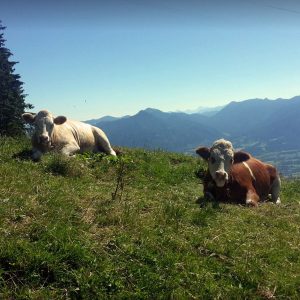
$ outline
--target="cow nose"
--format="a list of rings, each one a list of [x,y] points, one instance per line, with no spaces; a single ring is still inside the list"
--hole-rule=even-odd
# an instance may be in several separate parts
[[[226,172],[222,171],[216,171],[216,178],[219,179],[226,179]]]
[[[49,141],[49,137],[45,135],[41,135],[40,137],[40,141],[43,143],[45,143]]]

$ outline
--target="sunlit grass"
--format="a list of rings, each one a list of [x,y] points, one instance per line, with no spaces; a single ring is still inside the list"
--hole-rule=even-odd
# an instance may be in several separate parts
[[[263,203],[256,209],[230,204],[217,205],[210,203],[202,207],[196,201],[202,194],[202,188],[194,172],[204,167],[201,161],[192,157],[167,152],[123,149],[123,154],[118,160],[103,155],[87,154],[68,159],[56,154],[45,155],[40,163],[33,163],[28,156],[30,146],[28,140],[0,139],[0,299],[101,299],[112,298],[143,299],[167,298],[180,299],[228,299],[263,298],[296,299],[300,297],[300,190],[298,181],[283,181],[282,205],[278,206],[271,203]]]

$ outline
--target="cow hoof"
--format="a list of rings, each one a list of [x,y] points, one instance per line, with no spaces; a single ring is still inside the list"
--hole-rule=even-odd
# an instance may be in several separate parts
[[[257,202],[251,199],[247,199],[246,201],[246,205],[249,206],[257,207],[258,206]]]
[[[275,203],[277,204],[281,204],[281,201],[279,197],[278,198]]]

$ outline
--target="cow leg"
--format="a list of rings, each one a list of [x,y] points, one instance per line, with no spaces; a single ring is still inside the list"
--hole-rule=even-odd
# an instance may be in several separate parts
[[[279,197],[281,185],[281,181],[279,176],[277,176],[273,182],[272,186],[271,187],[271,193],[272,201],[276,203],[276,204],[280,204],[281,202],[280,197]]]
[[[79,152],[80,151],[80,147],[78,145],[74,145],[72,144],[70,145],[66,145],[61,149],[61,153],[67,156],[72,156]]]
[[[91,127],[93,128],[93,133],[95,138],[96,144],[96,149],[101,152],[103,152],[110,155],[116,156],[116,154],[114,150],[113,150],[107,137],[103,131],[99,128],[95,127]]]
[[[257,207],[258,205],[259,197],[255,191],[251,189],[247,191],[246,198],[246,205]]]
[[[42,155],[42,152],[39,150],[34,148],[32,151],[33,152],[32,155],[32,159],[35,161],[39,161]]]
[[[207,182],[206,178],[204,178],[203,189],[203,193],[205,198],[211,201],[215,201],[215,196],[214,196],[216,189],[215,185],[212,181],[212,180]]]
[[[98,136],[98,141],[100,145],[100,148],[104,150],[103,151],[107,154],[111,155],[116,156],[116,154],[114,150],[112,148],[107,138],[103,136],[98,135],[100,136]]]
[[[204,193],[205,200],[206,199],[210,201],[215,201],[215,198],[211,192],[208,191]]]

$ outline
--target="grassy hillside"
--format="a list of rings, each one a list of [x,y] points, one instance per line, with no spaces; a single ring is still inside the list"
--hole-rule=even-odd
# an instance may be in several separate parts
[[[125,149],[125,155],[117,160],[99,155],[82,155],[68,160],[57,155],[46,155],[40,163],[33,163],[27,157],[28,141],[1,138],[0,146],[0,299],[7,299],[171,299],[238,299],[242,298],[261,299],[299,299],[300,295],[300,190],[298,181],[287,181],[283,183],[282,205],[276,206],[271,203],[264,203],[256,209],[227,204],[213,204],[199,205],[196,201],[202,194],[202,189],[194,173],[204,167],[198,159],[182,155],[157,151],[131,150]]]

